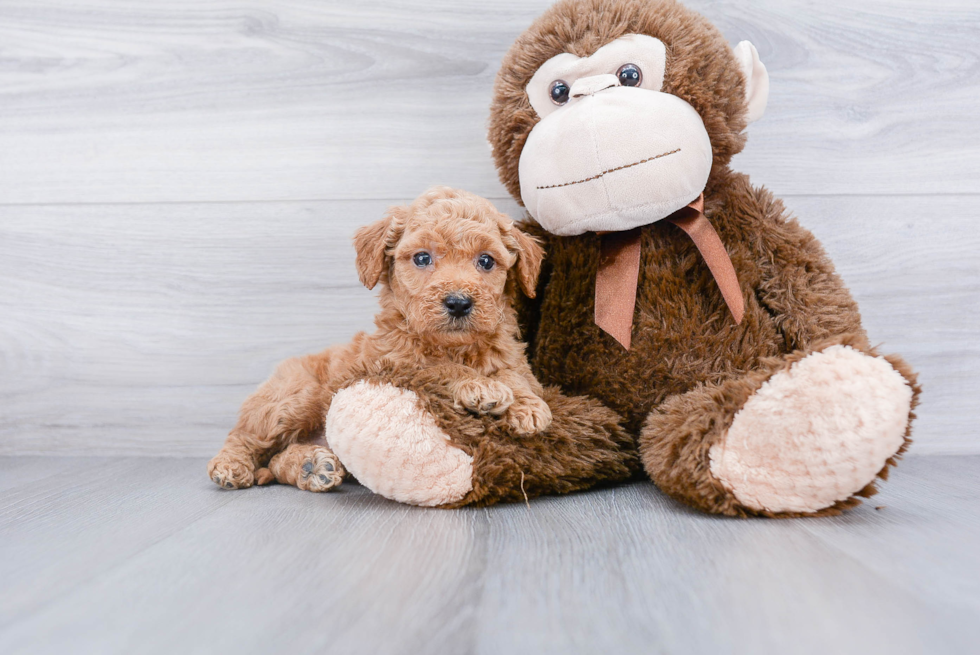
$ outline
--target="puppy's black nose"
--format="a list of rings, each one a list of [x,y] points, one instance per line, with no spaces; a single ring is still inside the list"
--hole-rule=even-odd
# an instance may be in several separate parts
[[[467,296],[454,294],[446,297],[443,301],[449,315],[454,318],[461,318],[469,315],[472,310],[473,302],[471,298]]]

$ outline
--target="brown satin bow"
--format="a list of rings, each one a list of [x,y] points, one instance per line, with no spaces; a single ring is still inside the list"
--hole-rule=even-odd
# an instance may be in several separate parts
[[[640,227],[624,232],[607,233],[602,236],[600,264],[596,275],[595,306],[595,323],[629,351],[630,346],[640,261]],[[742,322],[744,305],[737,277],[729,256],[715,230],[703,213],[704,197],[703,192],[696,200],[666,219],[683,230],[694,242],[709,268],[737,324]]]

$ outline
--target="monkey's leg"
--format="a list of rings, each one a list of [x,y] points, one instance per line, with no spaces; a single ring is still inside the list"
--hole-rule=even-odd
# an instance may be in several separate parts
[[[887,478],[887,470],[907,447],[919,389],[910,367],[897,356],[881,357],[853,346],[843,337],[816,345],[812,350],[764,360],[758,369],[743,377],[707,385],[669,398],[649,415],[640,437],[640,451],[645,469],[662,490],[677,499],[704,511],[736,516],[806,516],[835,514],[861,503],[859,498],[876,494],[875,478]]]
[[[424,506],[457,507],[467,505],[488,505],[498,502],[519,502],[543,494],[566,493],[629,478],[639,467],[633,439],[621,429],[618,415],[592,399],[563,397],[554,389],[545,390],[544,400],[549,403],[554,419],[545,432],[519,437],[504,419],[488,416],[478,417],[456,409],[446,381],[424,372],[390,369],[360,377],[335,394],[326,421],[326,437],[331,448],[357,480],[374,492],[400,502]]]
[[[326,367],[329,351],[320,354],[286,360],[265,383],[245,401],[241,409],[239,421],[227,438],[221,450],[208,464],[208,475],[217,484],[226,489],[247,488],[254,484],[256,469],[266,464],[271,457],[290,444],[309,439],[322,427],[325,409],[329,401],[329,394],[317,373]]]
[[[260,485],[266,484],[274,480],[282,484],[292,485],[307,491],[322,492],[333,489],[342,483],[345,471],[340,461],[329,448],[315,443],[291,444],[270,459],[268,468],[259,469],[256,473],[256,483]]]

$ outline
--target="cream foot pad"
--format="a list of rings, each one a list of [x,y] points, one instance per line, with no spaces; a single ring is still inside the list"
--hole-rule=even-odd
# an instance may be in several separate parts
[[[376,493],[403,503],[424,506],[436,506],[461,500],[472,488],[473,458],[450,443],[448,436],[437,426],[432,416],[420,409],[416,393],[387,384],[379,385],[361,381],[336,393],[326,419],[326,435],[329,446],[358,481]]]
[[[751,397],[736,415],[724,440],[712,446],[709,454],[712,473],[747,507],[775,512],[814,512],[850,497],[868,484],[903,444],[913,392],[903,377],[883,358],[866,355],[846,346],[833,346],[795,363],[789,370],[775,374]]]

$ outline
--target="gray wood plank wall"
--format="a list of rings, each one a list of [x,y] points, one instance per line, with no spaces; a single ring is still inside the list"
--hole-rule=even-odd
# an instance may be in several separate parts
[[[457,185],[488,196],[516,217],[521,212],[497,180],[483,135],[494,74],[510,42],[550,3],[544,0],[331,1],[207,0],[131,3],[107,1],[1,0],[0,5],[0,453],[208,455],[218,447],[244,397],[280,359],[340,341],[371,325],[373,295],[357,285],[349,239],[355,228],[434,183]],[[857,297],[873,340],[905,355],[921,372],[925,390],[913,453],[980,452],[980,263],[980,120],[980,8],[974,0],[825,1],[819,2],[690,0],[734,41],[752,39],[771,72],[772,90],[767,117],[751,127],[748,146],[733,164],[776,192],[824,242]]]

